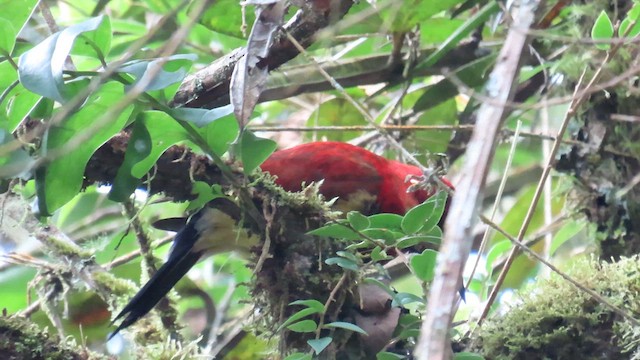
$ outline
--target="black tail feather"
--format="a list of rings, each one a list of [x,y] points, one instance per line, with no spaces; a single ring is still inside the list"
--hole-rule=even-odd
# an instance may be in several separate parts
[[[198,261],[202,254],[190,252],[181,257],[171,259],[164,264],[130,301],[116,317],[111,324],[113,324],[120,319],[125,317],[113,333],[108,337],[110,339],[121,330],[129,326],[148,313],[173,287]]]

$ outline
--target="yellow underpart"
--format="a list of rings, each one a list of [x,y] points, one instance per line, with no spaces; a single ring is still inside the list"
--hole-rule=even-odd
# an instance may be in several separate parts
[[[204,212],[195,225],[195,229],[200,235],[198,240],[194,245],[193,250],[197,252],[202,251],[209,253],[219,253],[233,251],[237,251],[243,253],[248,253],[251,248],[259,243],[260,237],[256,234],[250,233],[233,218],[219,209],[211,208],[204,208]]]

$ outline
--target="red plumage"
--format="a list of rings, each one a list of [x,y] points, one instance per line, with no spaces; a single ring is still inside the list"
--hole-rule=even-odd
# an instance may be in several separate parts
[[[276,152],[265,161],[261,168],[277,177],[276,183],[288,191],[300,191],[303,183],[323,181],[319,191],[328,199],[339,198],[334,207],[344,211],[358,210],[366,214],[383,212],[401,214],[432,196],[433,192],[422,191],[406,192],[411,183],[406,180],[409,175],[422,176],[420,168],[386,159],[354,145],[336,142],[313,142]],[[234,250],[248,250],[259,240],[259,236],[236,236],[233,231],[238,229],[238,220],[219,205],[221,199],[236,207],[228,198],[214,199],[211,204],[189,218],[188,222],[176,235],[167,261],[129,302],[113,321],[124,318],[112,335],[132,324],[151,310],[164,295],[203,257],[213,253]],[[446,179],[441,179],[445,184],[452,187]]]
[[[434,193],[423,190],[406,192],[411,183],[406,180],[409,175],[421,177],[422,173],[418,167],[387,159],[360,147],[340,142],[312,142],[276,152],[261,165],[262,170],[278,177],[276,183],[288,191],[300,191],[302,182],[309,183],[324,180],[320,190],[327,200],[337,197],[342,201],[349,202],[350,197],[363,191],[374,197],[374,209],[366,209],[350,208],[354,210],[363,210],[367,213],[388,213],[403,214],[409,209],[429,198]],[[446,179],[442,179],[447,186],[454,188]]]

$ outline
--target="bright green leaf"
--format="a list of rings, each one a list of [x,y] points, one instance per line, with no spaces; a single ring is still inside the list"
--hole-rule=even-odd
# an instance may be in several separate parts
[[[314,314],[319,312],[315,309],[311,308],[305,308],[295,313],[288,318],[284,323],[280,325],[277,331],[279,332],[280,331],[291,324],[310,315]]]
[[[409,304],[413,303],[417,303],[424,304],[426,303],[424,299],[413,294],[409,293],[401,292],[403,293],[398,293],[393,297],[392,306],[395,306],[404,307]]]
[[[402,238],[395,244],[398,248],[402,249],[424,243],[430,243],[436,245],[440,245],[442,238],[442,230],[437,225],[427,232],[416,235],[408,236]]]
[[[170,147],[181,141],[188,140],[188,134],[184,128],[166,113],[158,111],[148,111],[138,114],[128,143],[124,161],[117,174],[110,192],[109,199],[114,201],[121,202],[127,199],[140,183],[140,179],[150,170],[162,154]]]
[[[39,208],[42,214],[50,214],[73,198],[81,188],[86,164],[95,151],[114,135],[123,129],[134,107],[127,107],[124,111],[109,118],[103,116],[109,113],[111,108],[124,94],[123,86],[118,83],[110,82],[105,84],[89,98],[85,105],[59,125],[53,126],[49,130],[43,143],[42,156],[53,156],[52,161],[45,167],[40,168],[36,174],[38,193]]]
[[[435,202],[425,202],[414,207],[409,210],[404,216],[401,224],[403,232],[406,234],[413,234],[419,231],[424,225],[427,219],[431,217],[434,211],[434,208],[436,204]]]
[[[369,125],[360,111],[351,103],[343,98],[333,98],[319,105],[318,109],[311,114],[306,124],[308,127],[327,126],[358,126]],[[363,133],[362,131],[317,131],[313,132],[304,132],[305,140],[322,139],[344,142],[355,138]]]
[[[208,7],[200,19],[200,23],[213,31],[228,35],[234,36],[240,38],[245,36],[242,32],[243,18],[242,8],[236,0],[218,0]],[[244,24],[252,25],[255,19],[254,8],[250,6],[245,9],[245,20]]]
[[[332,257],[327,259],[326,258],[325,263],[328,265],[337,265],[345,269],[354,271],[358,271],[359,269],[358,264],[353,261],[352,260],[341,257]]]
[[[361,239],[361,235],[345,225],[339,224],[329,224],[317,229],[311,231],[306,234],[311,235],[351,240],[357,240]]]
[[[112,33],[110,18],[105,16],[95,30],[84,32],[80,34],[75,42],[73,47],[70,52],[73,55],[78,55],[90,57],[99,57],[106,58],[110,50],[113,31]]]
[[[337,321],[339,322],[332,322],[324,325],[323,328],[339,328],[348,330],[359,333],[364,335],[368,335],[367,334],[363,329],[356,325],[348,322],[343,322]]]
[[[602,10],[595,22],[592,28],[591,32],[591,36],[593,40],[609,40],[613,38],[614,32],[614,28],[611,20],[606,12]],[[601,50],[607,50],[610,48],[610,44],[606,43],[598,43],[594,45]]]
[[[385,242],[385,244],[392,245],[397,241],[397,239],[401,238],[404,234],[387,229],[381,228],[368,228],[370,229],[362,230],[362,234],[370,238],[377,240],[381,240]]]
[[[387,253],[378,246],[376,246],[371,252],[370,257],[371,255],[371,260],[374,262],[379,262],[385,260],[391,259],[391,258]]]
[[[298,352],[297,352],[287,356],[284,360],[312,360],[312,355],[310,354]]]
[[[556,233],[553,237],[549,251],[549,255],[551,256],[555,254],[558,248],[560,248],[564,243],[572,238],[581,231],[587,226],[587,222],[581,221],[570,220],[565,223]]]
[[[393,230],[401,230],[401,224],[403,217],[397,214],[388,214],[382,213],[384,214],[377,214],[369,216],[370,228],[383,228]]]
[[[368,228],[370,225],[370,221],[367,217],[356,211],[352,211],[347,214],[347,219],[352,227],[357,231],[361,231]]]
[[[127,63],[118,68],[117,72],[130,74],[135,78],[134,82],[126,87],[127,91],[138,84],[144,81],[144,91],[162,90],[173,84],[180,83],[188,73],[196,56],[191,54],[176,54],[164,59],[146,60],[134,60]],[[210,113],[206,110],[194,110],[175,109],[171,112],[179,115],[189,112],[199,112]],[[159,65],[162,65],[162,69],[158,71]]]
[[[640,6],[636,3],[633,7],[627,14],[621,23],[618,32],[619,36],[625,36],[629,38],[632,38],[636,36],[640,33]],[[627,29],[633,24],[633,28],[630,30]]]
[[[303,320],[298,322],[297,322],[287,326],[288,329],[294,332],[303,333],[315,332],[317,328],[317,324],[315,321],[311,320]]]
[[[227,152],[233,141],[237,138],[239,131],[238,123],[233,115],[228,115],[211,122],[207,125],[197,130],[210,148],[216,155],[221,156]]]
[[[408,31],[421,22],[426,20],[441,12],[446,10],[463,1],[461,0],[404,0],[406,1],[391,2],[392,5],[385,8],[380,13],[385,25],[388,26],[390,31],[395,32],[401,32]]]
[[[402,355],[389,352],[379,352],[376,356],[376,360],[391,360],[406,359],[407,357]]]
[[[478,354],[467,352],[462,352],[458,353],[455,353],[453,359],[456,360],[484,360],[484,357]]]
[[[418,278],[426,282],[430,282],[433,278],[435,274],[435,268],[437,255],[436,251],[429,249],[425,249],[421,254],[412,256],[410,261],[412,269]]]
[[[244,168],[244,173],[247,175],[251,174],[261,164],[274,152],[278,145],[273,140],[257,137],[250,131],[244,131],[240,140],[241,158]]]
[[[17,32],[12,23],[4,18],[0,17],[0,53],[12,54],[11,53],[15,44],[15,40],[17,36]]]
[[[30,157],[27,151],[21,148],[18,148],[1,156],[0,157],[0,178],[7,178],[22,177],[26,179],[31,177],[30,173],[24,171],[34,165],[35,160]],[[9,129],[4,129],[2,126],[2,122],[0,122],[0,145],[4,145],[16,141]]]
[[[511,249],[513,245],[512,245],[511,241],[507,240],[502,240],[504,241],[499,242],[492,246],[490,250],[487,252],[486,261],[486,269],[488,274],[492,273],[495,261],[500,257],[504,255]]]
[[[31,16],[38,2],[37,0],[22,0],[18,1],[14,0],[0,0],[0,8],[2,11],[0,14],[0,18],[10,22],[10,32],[4,32],[4,28],[0,33],[0,39],[5,38],[1,41],[9,42],[8,41],[14,42],[17,37],[17,34],[21,31],[25,24]],[[5,47],[0,47],[10,52],[13,50],[13,45]],[[14,36],[7,38],[4,36],[11,36],[12,33]]]
[[[323,304],[317,300],[313,299],[308,299],[310,300],[297,300],[293,302],[292,302],[288,305],[300,305],[315,310],[315,312],[320,313],[324,311],[324,304]]]

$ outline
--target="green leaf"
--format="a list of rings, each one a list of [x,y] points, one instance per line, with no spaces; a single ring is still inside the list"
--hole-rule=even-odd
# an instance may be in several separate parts
[[[115,114],[112,118],[103,118],[114,104],[123,96],[124,90],[122,84],[110,82],[105,84],[88,99],[85,105],[59,125],[52,126],[46,135],[42,148],[42,156],[53,156],[53,160],[45,167],[39,169],[36,174],[39,210],[44,215],[50,214],[75,196],[81,188],[86,164],[95,151],[114,135],[123,129],[134,107],[128,107],[119,114]],[[88,136],[80,142],[80,136]]]
[[[410,30],[419,23],[428,19],[439,13],[448,9],[463,1],[459,0],[404,0],[406,1],[392,2],[390,6],[384,8],[380,13],[385,25],[393,32],[405,32]]]
[[[440,191],[425,202],[434,204],[433,212],[429,218],[425,222],[422,228],[421,227],[421,232],[425,232],[429,233],[431,229],[437,226],[443,216],[446,205],[448,194],[446,191]]]
[[[396,292],[387,284],[375,278],[369,277],[367,277],[362,281],[366,284],[373,284],[384,290],[388,294],[392,296],[395,296]]]
[[[388,245],[392,245],[400,238],[404,235],[402,233],[382,228],[371,228],[362,231],[362,234],[370,238],[378,240],[382,240]]]
[[[188,211],[202,208],[209,202],[214,199],[220,197],[224,197],[224,192],[219,184],[211,185],[205,182],[201,181],[197,181],[192,184],[192,193],[197,195],[196,199],[190,201],[189,205],[186,210]]]
[[[569,240],[582,231],[586,226],[588,224],[584,221],[580,221],[570,220],[565,223],[556,233],[553,237],[549,251],[549,256],[553,256],[556,252],[565,242]]]
[[[200,128],[227,116],[233,113],[233,109],[232,105],[227,105],[222,107],[211,109],[189,108],[173,108],[169,111],[173,117],[179,120],[189,122]]]
[[[357,231],[361,231],[368,228],[370,225],[370,221],[367,217],[356,211],[350,211],[347,215],[347,219],[350,223],[351,227]]]
[[[332,341],[332,337],[324,337],[324,338],[309,340],[307,342],[313,349],[317,355],[318,354],[321,353]]]
[[[317,229],[311,231],[306,234],[324,237],[328,237],[341,239],[352,240],[357,240],[361,239],[361,235],[345,225],[339,224],[329,224]]]
[[[640,33],[640,6],[637,2],[628,13],[621,23],[618,32],[620,36],[625,36],[629,38],[632,38],[636,36]],[[628,28],[632,23],[634,24],[632,29],[627,33]]]
[[[412,256],[410,262],[412,268],[417,277],[422,280],[426,282],[432,281],[435,274],[435,268],[437,255],[436,251],[429,249],[425,249],[421,254]]]
[[[350,102],[342,98],[333,98],[321,104],[310,116],[307,121],[306,126],[310,127],[325,126],[363,126],[368,124],[362,113]],[[307,141],[318,139],[326,139],[332,141],[336,141],[345,142],[355,138],[361,135],[364,131],[317,131],[313,132],[305,132],[304,136]]]
[[[7,60],[0,63],[0,89],[6,89],[2,92],[9,91],[4,93],[5,97],[4,101],[0,105],[0,121],[5,119],[9,122],[2,127],[12,132],[16,130],[18,126],[31,112],[42,97],[37,95],[26,89],[18,81],[18,72]],[[50,111],[48,114],[44,114],[43,118],[48,118],[52,115]],[[8,89],[13,86],[13,89]]]
[[[426,156],[421,154],[430,153],[438,153],[445,152],[448,146],[453,133],[453,130],[445,130],[434,133],[435,132],[420,131],[411,133],[403,143],[407,150],[413,153],[417,153],[419,160],[425,162],[430,160]],[[421,113],[418,118],[415,124],[421,126],[426,126],[440,125],[453,126],[458,124],[458,112],[456,99],[452,97]]]
[[[354,271],[358,271],[359,269],[358,264],[356,263],[352,260],[346,258],[340,257],[333,257],[326,259],[325,262],[328,265],[337,265],[345,269]]]
[[[486,359],[482,356],[478,354],[467,352],[461,352],[459,353],[455,353],[453,359],[456,360],[483,360]]]
[[[488,274],[491,274],[495,265],[494,262],[501,256],[507,253],[513,246],[510,240],[504,240],[499,242],[492,246],[490,250],[487,253],[486,260],[486,269]]]
[[[118,171],[109,195],[110,200],[121,202],[127,199],[140,183],[140,179],[150,170],[162,154],[170,147],[181,141],[188,140],[188,134],[184,128],[166,113],[158,111],[146,111],[138,114],[128,143],[124,161]]]
[[[12,54],[11,53],[13,50],[15,44],[15,40],[17,36],[17,32],[13,26],[11,22],[1,17],[0,18],[0,53]]]
[[[403,307],[404,307],[409,304],[414,303],[426,304],[426,301],[422,298],[414,294],[403,292],[399,293],[398,293],[393,297],[392,306]]]
[[[70,26],[61,31],[54,34],[23,54],[19,59],[18,70],[20,81],[25,88],[35,93],[54,100],[58,102],[63,103],[69,100],[73,94],[65,85],[63,78],[63,72],[66,60],[70,53],[75,41],[81,34],[97,30],[103,20],[103,16],[91,18],[79,24]]]
[[[337,255],[348,259],[352,261],[357,262],[359,261],[359,258],[354,254],[350,252],[344,251],[336,251],[336,253]]]
[[[405,234],[413,234],[418,232],[425,224],[426,220],[432,217],[436,203],[427,201],[412,208],[408,211],[403,218],[401,225],[402,229]]]
[[[35,161],[29,155],[23,148],[18,148],[10,152],[3,154],[0,158],[0,178],[4,178],[8,179],[16,177],[22,177],[26,179],[30,177],[30,173],[24,173],[24,169],[27,169],[31,167]],[[3,128],[3,122],[0,122],[0,145],[4,145],[16,141],[12,134],[12,131]]]
[[[430,109],[439,105],[453,98],[459,94],[459,87],[446,77],[436,83],[428,86],[420,90],[421,94],[412,107],[416,113]],[[471,88],[478,88],[484,84],[486,72],[495,59],[495,55],[489,55],[473,61],[458,68],[453,74],[457,80]],[[438,136],[443,133],[438,132]]]
[[[287,326],[288,329],[294,332],[303,333],[315,332],[317,328],[317,324],[315,321],[311,320],[303,320],[298,322],[297,322]]]
[[[312,360],[312,355],[310,354],[298,352],[297,352],[287,356],[284,360]]]
[[[14,132],[21,123],[30,115],[36,118],[50,118],[53,108],[53,102],[49,99],[45,99],[41,96],[25,89],[20,83],[16,87],[9,92],[6,103],[6,115],[9,127]],[[44,110],[46,113],[42,116],[38,116],[31,111]],[[0,71],[0,76],[4,75]]]
[[[293,302],[292,302],[288,305],[300,305],[315,310],[315,312],[320,313],[324,311],[324,304],[323,304],[317,300],[313,299],[308,299],[310,300],[297,300]]]
[[[148,82],[144,86],[144,91],[162,90],[173,84],[180,83],[188,73],[192,63],[198,58],[192,54],[176,54],[165,59],[143,60],[135,60],[125,63],[116,70],[120,73],[125,73],[133,75],[136,80],[131,84],[127,85],[126,89],[128,91],[142,81]],[[180,109],[175,109],[171,112],[179,115],[190,112],[190,110]],[[162,64],[162,69],[158,71],[158,66]],[[205,113],[209,111],[201,110]]]
[[[242,137],[240,140],[240,154],[244,169],[244,173],[247,175],[251,174],[261,164],[274,152],[278,145],[273,140],[257,137],[252,132],[247,130],[242,133]]]
[[[440,245],[442,238],[442,230],[437,225],[427,232],[416,235],[407,236],[400,239],[396,244],[398,248],[402,249],[413,246],[423,243],[431,243],[436,245]]]
[[[369,216],[370,228],[382,228],[392,230],[396,230],[401,231],[401,224],[403,217],[397,214],[392,214],[384,213],[382,214],[377,214]]]
[[[341,322],[337,321],[339,322],[332,322],[324,325],[323,328],[339,328],[359,333],[364,335],[368,335],[363,329],[356,325],[348,322]]]
[[[460,27],[463,25],[464,21],[460,19],[454,19],[446,17],[436,17],[425,20],[421,24],[421,29],[429,29],[426,31],[420,31],[420,39],[422,45],[438,45],[443,42]]]
[[[278,332],[280,331],[291,324],[295,323],[296,322],[301,319],[313,314],[318,313],[317,309],[311,308],[305,308],[295,313],[288,318],[284,323],[280,325],[277,331]]]
[[[383,250],[378,246],[376,246],[371,252],[370,257],[371,255],[371,260],[375,262],[378,262],[391,259],[391,257]]]
[[[418,72],[427,70],[435,64],[445,55],[454,48],[466,37],[473,31],[484,24],[488,19],[496,13],[501,10],[499,3],[494,1],[489,2],[478,11],[473,14],[470,18],[466,20],[464,24],[456,29],[456,31],[449,36],[446,41],[440,43],[437,49],[418,64],[415,70]]]
[[[591,36],[593,40],[609,40],[613,38],[614,32],[614,28],[610,18],[606,12],[602,10],[595,22],[592,28],[591,32]],[[602,50],[608,50],[611,45],[607,43],[598,43],[594,45],[599,49]]]
[[[407,357],[402,355],[389,352],[379,352],[376,356],[376,360],[391,360],[406,359]]]
[[[213,121],[201,129],[197,129],[199,133],[213,152],[219,156],[221,156],[228,151],[234,140],[238,137],[239,131],[238,123],[233,115],[229,115]]]
[[[200,23],[212,30],[227,35],[235,36],[239,38],[244,37],[242,32],[243,16],[242,9],[237,0],[218,0],[208,7],[200,19]],[[255,14],[252,7],[245,8],[245,20],[244,24],[251,26],[255,20]]]
[[[22,29],[36,7],[38,0],[22,0],[18,1],[14,0],[0,0],[0,9],[2,9],[0,16],[1,22],[7,21],[10,25],[1,25],[2,29],[0,31],[0,43],[3,43],[0,48],[5,50],[9,53],[11,53],[13,49],[17,35]]]
[[[93,58],[100,57],[104,59],[109,53],[111,46],[112,37],[113,33],[111,27],[111,23],[109,17],[104,16],[96,29],[84,32],[79,35],[72,48],[69,54],[91,57]]]

